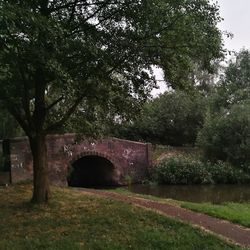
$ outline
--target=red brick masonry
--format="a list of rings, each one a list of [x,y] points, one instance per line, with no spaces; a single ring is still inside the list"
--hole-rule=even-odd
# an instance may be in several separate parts
[[[100,140],[82,140],[76,139],[76,134],[65,134],[63,135],[49,135],[47,138],[48,158],[49,174],[50,179],[53,184],[63,186],[67,185],[67,177],[69,170],[69,168],[73,162],[87,155],[93,155],[103,157],[109,160],[113,164],[116,183],[121,185],[126,184],[126,178],[129,176],[133,183],[142,181],[148,174],[149,167],[152,165],[152,153],[151,144],[136,142],[114,138],[108,138]],[[32,157],[27,137],[8,140],[9,150],[9,161],[11,176],[11,182],[14,183],[25,180],[32,179]]]

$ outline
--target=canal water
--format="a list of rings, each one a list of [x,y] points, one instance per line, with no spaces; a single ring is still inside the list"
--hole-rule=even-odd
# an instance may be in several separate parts
[[[137,185],[132,185],[127,189],[134,193],[142,194],[151,195],[163,198],[173,199],[183,201],[187,201],[194,202],[198,203],[209,202],[216,204],[227,202],[250,202],[250,185],[141,185]]]

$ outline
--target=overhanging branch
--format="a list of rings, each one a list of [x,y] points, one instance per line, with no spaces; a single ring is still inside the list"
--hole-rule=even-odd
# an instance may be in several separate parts
[[[16,109],[16,105],[11,104],[9,101],[5,100],[4,99],[5,106],[9,112],[16,120],[28,136],[30,135],[30,131],[31,132],[27,122],[26,122],[25,118],[20,111]]]
[[[47,107],[46,106],[46,111],[49,111],[51,109],[61,101],[65,98],[62,96],[56,100]]]
[[[62,126],[70,117],[76,109],[77,107],[83,99],[84,97],[85,96],[81,96],[77,98],[72,105],[61,119],[50,126],[45,130],[48,133],[54,131]]]

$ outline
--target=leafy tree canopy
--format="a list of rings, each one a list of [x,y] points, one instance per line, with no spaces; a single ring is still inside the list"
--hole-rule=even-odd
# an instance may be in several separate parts
[[[235,57],[231,59],[228,65],[225,69],[225,71],[219,83],[215,88],[211,96],[211,103],[210,107],[211,109],[211,113],[217,113],[222,111],[227,112],[233,105],[238,104],[244,102],[250,98],[250,52],[247,50],[242,50]]]
[[[226,86],[231,88],[231,91],[248,88],[250,87],[250,51],[248,50],[242,49],[237,55],[236,53],[236,57],[232,58],[229,63],[228,67],[226,69],[225,74],[222,80],[222,85]]]
[[[217,7],[205,1],[162,1],[158,0],[150,1],[81,1],[77,0],[65,1],[29,1],[1,1],[0,9],[1,13],[1,98],[11,112],[19,121],[28,135],[34,129],[39,120],[45,130],[49,132],[64,123],[79,103],[86,104],[89,100],[101,102],[105,105],[131,108],[139,102],[144,100],[155,83],[153,77],[149,74],[152,64],[162,65],[170,82],[176,84],[180,81],[170,80],[187,74],[177,71],[187,62],[189,68],[193,67],[188,63],[194,60],[199,62],[203,68],[209,69],[211,62],[221,56],[221,35],[215,24],[220,20]]]
[[[140,117],[132,124],[125,126],[122,123],[122,128],[118,129],[118,135],[129,139],[149,141],[153,143],[178,146],[189,144],[194,145],[198,131],[202,126],[205,114],[206,106],[206,100],[201,95],[197,93],[191,96],[183,91],[175,91],[173,92],[167,92],[152,100],[146,103],[143,108]]]
[[[227,161],[236,166],[238,166],[250,172],[250,153],[250,103],[249,101],[242,104],[235,104],[229,109],[227,113],[223,113],[215,114],[212,116],[207,117],[206,121],[203,128],[200,132],[198,136],[198,143],[204,151],[204,156],[208,159],[212,161],[219,161],[217,160]]]
[[[2,109],[1,111],[0,109],[0,140],[14,137],[21,136],[24,134],[18,123],[14,119],[6,110]]]
[[[206,157],[211,160],[220,160],[229,161],[233,164],[243,167],[244,166],[249,169],[250,157],[249,159],[250,145],[250,66],[250,53],[246,50],[242,50],[236,57],[231,60],[225,71],[223,78],[210,97],[209,106],[203,128],[200,132],[198,138],[198,143],[203,149]]]
[[[146,99],[156,82],[152,74],[151,65],[159,65],[163,67],[169,80],[172,84],[177,84],[178,75],[186,75],[186,71],[179,71],[183,65],[187,70],[192,67],[191,62],[196,61],[204,68],[209,69],[212,62],[221,56],[221,35],[216,25],[220,20],[218,8],[215,4],[210,4],[208,0],[149,0],[143,1],[122,0],[0,0],[0,99],[2,103],[15,118],[29,137],[34,163],[34,189],[33,200],[41,202],[48,199],[48,183],[47,176],[45,135],[57,130],[66,122],[79,105],[82,113],[88,112],[89,107],[98,103],[99,106],[118,114],[132,113]],[[92,116],[83,116],[87,119]]]

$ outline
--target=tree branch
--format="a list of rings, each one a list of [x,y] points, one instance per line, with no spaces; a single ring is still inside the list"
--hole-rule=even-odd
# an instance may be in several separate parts
[[[75,27],[74,28],[67,36],[68,37],[70,37],[71,36],[87,30],[85,26],[84,29],[79,29],[80,27],[90,19],[92,18],[100,11],[106,6],[104,4],[103,6],[99,8],[93,13],[89,16],[87,17],[83,20]],[[111,19],[113,16],[114,15],[120,11],[118,10],[116,10],[114,11],[104,18],[97,23],[96,24],[92,24],[91,27],[93,27],[93,28],[98,26],[101,25],[101,24],[109,19]],[[106,5],[108,5],[111,3],[106,3]]]
[[[18,66],[20,74],[21,74],[22,82],[24,90],[24,95],[22,97],[23,108],[24,108],[26,118],[29,124],[32,125],[32,121],[30,108],[29,97],[28,88],[26,78],[24,73],[22,64],[19,57],[18,56],[17,62],[18,60]]]
[[[45,131],[48,133],[52,132],[59,128],[68,120],[75,110],[82,100],[83,100],[84,96],[83,95],[81,96],[76,99],[72,105],[68,110],[64,116],[58,121],[53,124],[47,128],[46,129]]]
[[[73,5],[69,19],[69,23],[71,23],[72,19],[73,20],[76,9],[76,6],[79,0],[75,0]]]
[[[91,3],[87,3],[86,1],[76,0],[75,0],[72,2],[66,3],[68,4],[61,5],[57,7],[50,8],[50,12],[53,13],[51,12],[59,11],[61,10],[70,8],[75,5],[76,8],[77,5],[77,1],[79,4],[78,6],[84,7],[95,6],[106,4],[117,4],[120,1],[110,1],[107,3],[107,1],[98,1]],[[86,3],[83,3],[84,2]]]
[[[21,111],[16,109],[16,105],[14,105],[8,101],[7,100],[3,100],[3,101],[5,104],[5,106],[9,112],[16,120],[28,136],[29,136],[31,132],[30,127],[29,128],[27,121],[26,123],[25,118],[26,117],[22,116],[22,112],[19,112]]]
[[[47,107],[46,106],[46,111],[49,111],[51,109],[61,101],[65,98],[62,96],[56,100]]]
[[[46,83],[44,79],[43,80],[44,75],[42,69],[38,69],[36,72],[35,77],[35,105],[34,112],[32,117],[35,125],[35,128],[36,132],[42,132],[45,119],[46,115],[45,100],[45,95]]]

